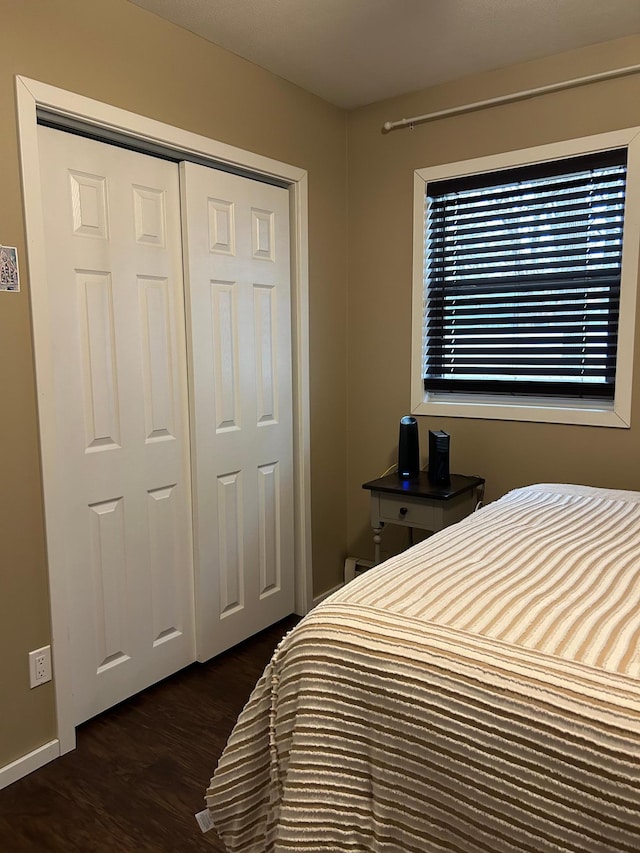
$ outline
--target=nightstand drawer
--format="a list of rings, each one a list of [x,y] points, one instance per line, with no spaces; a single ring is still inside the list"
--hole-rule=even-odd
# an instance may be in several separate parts
[[[452,499],[440,502],[432,501],[428,503],[423,500],[412,498],[408,496],[399,496],[381,493],[372,493],[372,523],[377,521],[402,525],[430,531],[437,531],[464,518],[474,510],[476,498],[474,492],[469,492]]]
[[[390,495],[379,495],[378,517],[381,521],[391,523],[417,527],[428,530],[435,530],[441,526],[438,522],[441,512],[441,507],[425,504],[425,502],[416,502],[407,497]]]

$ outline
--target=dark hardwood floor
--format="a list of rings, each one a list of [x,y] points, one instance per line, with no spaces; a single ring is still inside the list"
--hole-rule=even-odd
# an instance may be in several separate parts
[[[193,815],[204,808],[204,792],[236,719],[281,637],[298,622],[296,617],[290,617],[208,663],[195,664],[81,726],[77,732],[77,749],[0,792],[0,853],[47,851],[62,853],[172,853],[225,850],[213,830],[203,836]]]

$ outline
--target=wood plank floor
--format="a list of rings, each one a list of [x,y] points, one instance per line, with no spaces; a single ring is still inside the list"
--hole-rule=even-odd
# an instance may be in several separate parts
[[[204,791],[236,719],[279,640],[298,620],[292,616],[206,664],[195,664],[81,726],[77,732],[77,749],[0,792],[0,852],[11,853],[50,851],[57,853],[177,853],[225,850],[213,830],[203,836],[193,815],[204,808]]]

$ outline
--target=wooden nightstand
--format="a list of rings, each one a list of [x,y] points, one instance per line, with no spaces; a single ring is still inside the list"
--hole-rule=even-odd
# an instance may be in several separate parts
[[[451,474],[449,486],[439,487],[432,485],[429,481],[427,472],[421,471],[415,478],[403,479],[396,473],[367,482],[362,487],[371,491],[371,521],[375,551],[374,566],[380,562],[381,533],[385,522],[435,532],[461,520],[475,510],[486,480],[480,477]]]

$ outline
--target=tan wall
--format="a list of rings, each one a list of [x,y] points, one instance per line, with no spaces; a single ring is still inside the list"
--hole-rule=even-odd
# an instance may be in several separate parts
[[[314,583],[316,592],[332,587],[340,577],[346,535],[345,486],[345,393],[346,235],[345,114],[300,89],[122,0],[97,3],[84,0],[24,0],[2,3],[2,49],[0,53],[0,103],[4,114],[0,142],[0,244],[17,246],[23,276],[21,294],[0,294],[0,386],[2,393],[0,437],[0,767],[56,736],[52,685],[28,689],[27,651],[50,642],[49,608],[38,447],[36,404],[28,283],[15,116],[15,74],[22,74],[309,170],[311,447]]]
[[[634,37],[477,76],[361,109],[349,115],[348,178],[349,182],[348,493],[348,543],[351,554],[370,558],[372,549],[368,518],[368,496],[360,484],[381,474],[396,459],[399,418],[410,411],[410,304],[411,292],[413,171],[418,168],[532,146],[640,124],[640,75],[579,88],[383,134],[383,123],[640,62],[640,38]],[[444,429],[451,434],[453,471],[487,477],[487,497],[492,500],[511,488],[537,481],[568,481],[601,486],[640,489],[640,370],[635,371],[632,424],[630,430],[452,418],[420,418],[421,456],[426,461],[427,429]],[[406,539],[390,529],[382,544],[391,550]]]
[[[22,74],[309,170],[310,280],[311,443],[314,590],[317,594],[339,583],[345,550],[366,557],[371,553],[367,494],[359,487],[395,462],[399,418],[409,410],[411,254],[413,169],[639,124],[640,77],[608,82],[383,135],[382,122],[640,61],[640,39],[633,38],[478,76],[355,111],[349,116],[347,157],[344,113],[278,78],[122,0],[99,3],[82,0],[25,0],[2,3],[3,45],[0,55],[0,100],[5,112],[0,142],[0,243],[19,247],[24,287],[20,294],[0,294],[0,387],[4,396],[0,426],[0,628],[0,767],[55,736],[54,706],[51,685],[29,691],[26,652],[50,641],[29,296],[15,119],[15,74]],[[464,419],[421,419],[421,445],[424,459],[427,429],[434,426],[451,432],[453,469],[486,476],[489,499],[517,485],[540,480],[562,480],[630,488],[640,487],[639,395],[635,393],[631,431]],[[347,172],[349,176],[349,293],[347,317]],[[390,549],[405,539],[389,536]]]

